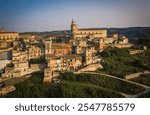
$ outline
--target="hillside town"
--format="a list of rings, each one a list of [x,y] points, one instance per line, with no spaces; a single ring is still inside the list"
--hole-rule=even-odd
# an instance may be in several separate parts
[[[104,49],[108,47],[123,48],[128,48],[129,53],[132,54],[141,53],[148,48],[145,46],[136,46],[130,43],[128,39],[125,35],[120,35],[116,34],[110,35],[107,34],[107,29],[103,28],[97,29],[79,29],[77,23],[72,19],[70,33],[65,32],[58,36],[56,35],[50,35],[43,37],[36,35],[24,34],[20,34],[17,32],[8,32],[4,29],[0,29],[0,76],[1,74],[0,81],[0,88],[2,88],[0,95],[4,95],[15,90],[15,88],[13,85],[9,86],[5,86],[5,81],[10,80],[13,78],[17,79],[21,78],[23,80],[30,76],[33,73],[39,71],[43,71],[44,75],[43,84],[50,84],[54,82],[59,82],[59,78],[60,72],[70,71],[73,72],[95,71],[104,67],[100,63],[103,59],[101,53]],[[63,40],[59,40],[62,38]]]

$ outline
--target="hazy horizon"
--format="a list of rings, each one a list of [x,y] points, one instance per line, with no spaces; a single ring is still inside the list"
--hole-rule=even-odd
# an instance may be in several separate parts
[[[70,31],[70,27],[69,29],[61,29],[49,30],[35,31],[23,31],[18,33],[24,33],[29,32],[33,33],[31,32],[46,32],[59,31]],[[150,28],[150,26],[142,26],[136,27],[138,26],[134,26],[132,27],[109,27],[107,28],[107,27],[103,29],[118,29],[132,28]],[[92,29],[95,27],[91,28],[78,28],[81,29]],[[98,28],[94,28],[96,29],[98,29]],[[101,28],[100,27],[100,29],[101,29]]]
[[[4,28],[9,31],[28,32],[41,32],[45,31],[66,30],[70,30],[70,28],[71,20],[74,19],[80,28],[113,28],[136,27],[150,27],[150,9],[149,4],[150,6],[150,0],[0,0],[0,27]]]

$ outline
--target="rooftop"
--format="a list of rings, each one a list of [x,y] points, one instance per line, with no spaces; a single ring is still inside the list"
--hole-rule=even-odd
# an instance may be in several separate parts
[[[71,45],[70,44],[62,43],[52,43],[52,48],[60,48],[64,47],[62,48],[67,47],[71,47]]]
[[[77,58],[82,58],[82,56],[81,55],[73,54],[71,55],[65,55],[61,58],[70,58],[68,59]]]
[[[19,34],[16,32],[0,32],[0,34]]]
[[[105,28],[82,28],[78,30],[84,31],[89,30],[108,30]]]

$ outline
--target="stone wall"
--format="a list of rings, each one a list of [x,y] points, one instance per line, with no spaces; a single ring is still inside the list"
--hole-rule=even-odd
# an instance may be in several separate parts
[[[103,68],[102,65],[98,64],[91,64],[77,71],[80,72],[93,71],[95,71],[99,68]]]
[[[11,51],[6,51],[8,52],[4,52],[0,53],[0,60],[11,60],[12,59],[12,55]]]
[[[150,74],[150,71],[142,71],[144,72],[139,72],[131,74],[125,76],[125,79],[131,79],[136,78],[143,74]]]

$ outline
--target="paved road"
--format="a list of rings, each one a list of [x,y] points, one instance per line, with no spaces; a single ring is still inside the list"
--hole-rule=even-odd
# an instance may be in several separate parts
[[[140,96],[149,92],[150,92],[150,87],[136,82],[130,81],[125,79],[119,78],[115,76],[102,73],[90,72],[75,72],[75,74],[85,73],[88,74],[93,74],[102,75],[112,78],[116,79],[130,83],[132,83],[132,84],[140,86],[145,88],[146,89],[142,92],[135,95],[129,95],[124,93],[120,93],[127,98],[135,98],[140,97]]]

